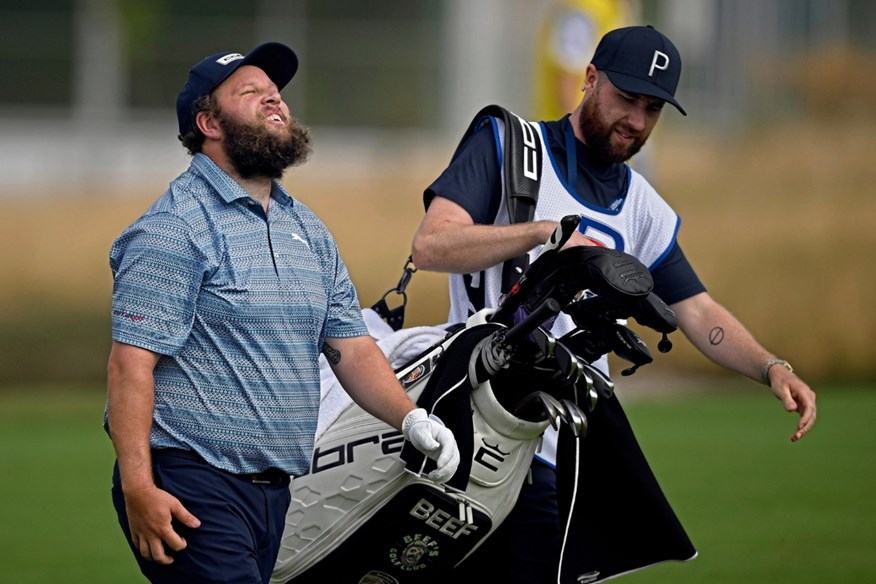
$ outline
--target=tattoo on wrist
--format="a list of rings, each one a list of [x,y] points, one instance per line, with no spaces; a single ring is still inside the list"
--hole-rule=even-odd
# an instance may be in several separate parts
[[[335,365],[339,363],[341,359],[341,353],[336,349],[327,343],[325,343],[323,349],[323,353],[326,357],[330,364]]]
[[[710,331],[709,336],[709,340],[710,344],[714,345],[718,345],[723,341],[724,337],[724,329],[721,327],[715,327]]]

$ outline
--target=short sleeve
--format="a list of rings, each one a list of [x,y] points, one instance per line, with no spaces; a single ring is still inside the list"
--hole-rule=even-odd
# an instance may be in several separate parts
[[[363,319],[357,293],[344,263],[338,253],[336,259],[333,283],[330,294],[328,314],[325,329],[325,337],[342,338],[368,335],[368,331]]]
[[[167,213],[157,213],[143,217],[125,231],[113,244],[110,254],[110,263],[114,278],[112,301],[112,331],[114,340],[141,347],[160,354],[176,355],[184,345],[192,328],[199,289],[205,273],[204,255],[194,242],[191,229],[177,216]]]
[[[465,142],[453,160],[439,177],[424,192],[424,204],[427,209],[433,198],[437,196],[453,201],[465,209],[476,224],[489,224],[493,222],[500,206],[502,177],[497,150],[497,138],[495,121],[483,125]]]
[[[663,262],[658,265],[652,272],[655,284],[653,292],[668,304],[673,304],[705,291],[707,291],[677,242]]]

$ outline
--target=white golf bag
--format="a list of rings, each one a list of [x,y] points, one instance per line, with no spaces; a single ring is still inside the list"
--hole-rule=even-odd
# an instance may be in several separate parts
[[[432,328],[432,343],[416,357],[394,355],[406,365],[396,369],[398,378],[413,400],[440,418],[454,433],[463,459],[456,474],[443,486],[424,478],[432,463],[404,442],[402,434],[341,397],[341,388],[329,389],[324,402],[337,399],[333,413],[321,417],[310,472],[291,481],[292,498],[272,583],[406,584],[448,581],[454,567],[472,553],[501,523],[512,509],[546,427],[564,423],[578,442],[586,442],[588,419],[598,403],[614,399],[612,381],[589,364],[610,349],[639,366],[652,360],[639,337],[615,321],[638,313],[637,321],[667,333],[675,329],[674,316],[649,292],[654,282],[623,284],[601,258],[611,254],[634,258],[609,250],[556,254],[566,238],[559,228],[543,254],[530,266],[515,293],[496,311],[487,309],[472,316],[464,327],[449,333]],[[555,340],[543,324],[563,309],[587,327]],[[412,338],[409,328],[387,336],[391,346],[393,338]],[[575,500],[566,502],[566,520],[575,519]],[[606,568],[590,582],[612,576]],[[671,553],[685,560],[691,555],[685,550]],[[383,346],[392,363],[394,347]],[[571,263],[556,261],[561,256],[575,260]],[[598,308],[601,318],[587,317]],[[574,294],[585,287],[590,294]],[[569,572],[581,573],[577,564]],[[576,582],[574,575],[561,581]]]
[[[493,394],[488,380],[472,392],[470,386],[450,389],[469,393],[474,449],[466,491],[437,485],[414,472],[407,472],[401,456],[403,441],[402,434],[353,405],[346,408],[318,440],[310,473],[292,481],[292,502],[274,576],[275,582],[428,582],[435,573],[446,573],[469,553],[509,514],[549,420],[530,422],[516,417],[502,407]],[[420,398],[426,383],[452,345],[474,327],[476,336],[497,328],[485,323],[486,312],[474,316],[465,329],[452,334],[427,353],[397,373],[414,402]],[[467,371],[458,376],[460,384],[469,384]]]

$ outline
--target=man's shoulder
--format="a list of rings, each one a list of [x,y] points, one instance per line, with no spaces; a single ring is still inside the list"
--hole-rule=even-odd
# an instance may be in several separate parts
[[[653,185],[641,174],[634,168],[628,164],[624,164],[625,169],[624,171],[628,173],[630,186],[630,190],[634,190],[642,193],[646,196],[651,197],[662,198]]]
[[[557,120],[549,120],[540,122],[544,129],[544,132],[550,144],[556,143],[565,147],[564,134],[565,128],[565,124],[569,123],[567,116]]]
[[[210,205],[204,203],[203,185],[197,185],[198,179],[187,170],[171,182],[167,190],[135,221],[121,233],[114,243],[114,249],[124,247],[130,240],[141,236],[159,238],[154,241],[187,239],[206,246],[212,240],[211,231],[217,223],[216,218],[211,216]]]
[[[147,211],[145,216],[156,214],[168,214],[178,217],[184,221],[202,216],[218,204],[222,200],[209,182],[195,168],[191,166],[171,181],[167,189],[153,204]]]

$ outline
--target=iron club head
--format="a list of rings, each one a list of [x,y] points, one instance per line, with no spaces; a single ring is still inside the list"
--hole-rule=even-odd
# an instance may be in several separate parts
[[[586,436],[588,429],[588,421],[585,413],[577,404],[567,399],[562,399],[561,402],[567,413],[566,419],[576,438],[581,438]]]

